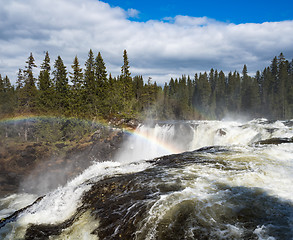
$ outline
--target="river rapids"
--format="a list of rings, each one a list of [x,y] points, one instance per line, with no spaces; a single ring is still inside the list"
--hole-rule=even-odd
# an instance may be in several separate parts
[[[0,199],[0,239],[116,239],[137,239],[141,240],[164,239],[226,239],[293,240],[293,121],[269,121],[265,119],[258,119],[243,123],[231,121],[188,121],[160,122],[139,126],[135,132],[129,136],[113,161],[105,162],[96,162],[81,174],[66,184],[42,196],[26,193],[14,194]]]

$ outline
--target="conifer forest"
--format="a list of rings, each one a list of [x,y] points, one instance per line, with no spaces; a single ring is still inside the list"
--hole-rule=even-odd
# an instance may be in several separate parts
[[[227,73],[213,68],[208,72],[195,73],[195,76],[183,75],[177,79],[172,78],[162,86],[158,86],[151,78],[145,79],[141,76],[132,76],[127,51],[124,50],[120,76],[113,76],[108,73],[100,51],[96,56],[91,49],[85,64],[81,64],[76,55],[69,70],[65,65],[60,55],[52,64],[48,51],[45,55],[41,66],[36,66],[33,54],[28,57],[24,69],[19,69],[14,86],[4,72],[0,76],[0,114],[2,118],[26,114],[44,114],[92,119],[131,118],[143,119],[147,117],[155,119],[221,119],[226,116],[248,115],[252,118],[261,117],[272,119],[288,119],[293,118],[293,61],[286,60],[282,52],[278,57],[274,57],[270,65],[261,71],[257,71],[255,76],[249,76],[247,67],[245,64],[241,73],[236,71]],[[36,77],[34,72],[40,72]]]

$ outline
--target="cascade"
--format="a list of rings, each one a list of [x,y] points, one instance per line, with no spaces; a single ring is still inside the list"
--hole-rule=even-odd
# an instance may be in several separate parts
[[[293,239],[293,186],[293,121],[269,121],[265,119],[257,119],[252,121],[243,123],[230,121],[180,121],[158,122],[151,125],[140,125],[134,133],[130,133],[112,161],[96,162],[82,173],[64,186],[54,190],[34,202],[39,196],[24,193],[11,195],[0,199],[0,239],[157,239]]]

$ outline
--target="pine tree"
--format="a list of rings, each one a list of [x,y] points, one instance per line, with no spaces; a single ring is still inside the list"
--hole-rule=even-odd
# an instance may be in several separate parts
[[[174,110],[175,115],[178,119],[183,118],[183,119],[187,118],[188,113],[189,109],[188,104],[188,97],[187,80],[186,75],[182,75],[182,76],[178,81],[178,88],[176,96],[176,99],[175,99],[177,103],[175,109]]]
[[[88,58],[85,64],[84,80],[85,88],[85,111],[86,111],[91,115],[95,115],[95,117],[98,113],[97,107],[98,103],[97,98],[97,85],[95,79],[95,61],[93,52],[90,48],[90,50],[88,54]]]
[[[236,71],[235,70],[233,74],[231,71],[228,75],[227,95],[227,110],[229,111],[230,115],[231,113],[238,114],[240,111],[241,96],[240,93],[240,76],[238,72]]]
[[[4,79],[1,78],[1,74],[0,76],[0,102],[1,100],[0,109],[0,114],[7,115],[9,115],[14,112],[16,105],[14,90],[14,88],[11,84],[10,79],[6,75]]]
[[[198,86],[197,93],[199,100],[199,109],[202,113],[206,115],[209,114],[210,107],[209,104],[210,96],[211,92],[211,88],[206,71],[204,74],[200,74],[198,81]]]
[[[104,83],[105,84],[107,81],[107,74],[106,67],[104,61],[100,52],[98,52],[98,54],[95,60],[95,67],[94,65],[95,74],[97,81],[102,88]]]
[[[277,84],[277,90],[276,94],[278,107],[278,114],[276,115],[280,116],[281,119],[285,119],[288,117],[287,114],[287,91],[285,88],[286,85],[288,85],[288,71],[289,63],[286,61],[284,56],[283,53],[281,53],[278,58],[278,65]]]
[[[4,92],[4,82],[0,73],[0,93]]]
[[[88,94],[94,94],[95,92],[95,88],[96,88],[95,84],[95,80],[94,65],[95,65],[94,60],[94,55],[91,49],[90,50],[88,54],[88,59],[85,64],[85,68],[84,77],[85,88]]]
[[[99,112],[100,112],[104,115],[108,112],[108,108],[106,107],[108,98],[109,86],[108,83],[106,67],[104,61],[100,52],[99,52],[95,60],[94,71],[95,75],[96,87],[96,92],[98,103],[99,108]]]
[[[264,115],[270,118],[273,117],[274,117],[273,110],[273,106],[275,94],[274,93],[274,88],[275,80],[273,75],[272,74],[270,67],[266,67],[268,68],[265,68],[262,74],[262,82],[261,89],[262,97],[261,102],[263,106],[262,113]]]
[[[54,69],[53,73],[54,79],[55,100],[55,109],[61,112],[62,113],[64,113],[64,111],[68,110],[69,98],[68,100],[69,94],[69,88],[67,74],[66,68],[61,57],[59,56],[58,56],[54,64],[55,71]]]
[[[4,89],[4,82],[0,73],[0,109],[1,111],[4,104],[5,104],[5,100]],[[1,114],[2,111],[0,113]]]
[[[82,69],[80,66],[79,61],[77,56],[75,56],[73,63],[71,66],[71,67],[73,71],[72,74],[70,71],[69,76],[70,77],[72,84],[72,89],[75,91],[81,91],[81,90],[84,86],[83,76]]]
[[[52,110],[53,106],[53,94],[54,92],[53,87],[53,83],[50,74],[51,69],[50,64],[50,59],[48,51],[47,51],[43,62],[41,66],[41,70],[39,75],[38,84],[39,91],[38,104],[41,111],[48,111]]]
[[[143,98],[144,90],[144,84],[143,77],[141,76],[135,76],[133,79],[133,88],[135,100],[136,100],[135,109],[140,112],[144,110]]]
[[[288,72],[288,86],[286,87],[287,89],[287,100],[288,104],[287,109],[288,118],[292,118],[293,116],[293,60],[292,60],[289,65]]]
[[[248,73],[246,64],[244,66],[242,71],[241,92],[241,110],[243,113],[247,113],[250,112],[251,107],[250,94],[250,78],[247,73]]]
[[[253,78],[252,79],[251,84],[249,89],[250,93],[251,111],[252,116],[255,117],[261,117],[260,113],[261,109],[261,100],[260,89],[259,82],[257,77]]]
[[[224,73],[222,72],[224,71],[220,71],[218,79],[217,79],[215,92],[216,98],[216,110],[215,110],[217,118],[219,119],[223,117],[226,110],[226,78]]]
[[[194,76],[194,84],[193,95],[192,99],[193,103],[192,103],[194,108],[197,109],[199,107],[200,103],[198,88],[198,77],[197,72]]]
[[[24,82],[23,93],[20,100],[20,111],[31,112],[35,110],[36,101],[37,89],[35,84],[36,80],[33,75],[33,69],[37,67],[32,53],[30,53],[30,55],[27,61],[26,62],[26,69],[24,72]]]
[[[71,72],[69,73],[72,84],[70,102],[70,110],[72,115],[77,116],[75,117],[79,116],[86,117],[84,116],[83,115],[83,103],[84,103],[83,99],[85,94],[84,93],[84,83],[82,69],[80,66],[79,61],[77,56],[75,56],[73,63],[71,67],[73,71],[71,74]]]
[[[132,81],[131,74],[129,68],[129,63],[128,59],[127,52],[128,51],[124,50],[123,55],[123,65],[121,68],[121,73],[120,80],[122,84],[122,88],[123,104],[126,112],[131,114],[132,112],[132,108],[133,104],[134,96]]]
[[[112,78],[111,73],[109,76],[109,97],[107,101],[107,106],[109,110],[109,117],[111,117],[115,116],[123,111],[123,98],[121,88],[122,90],[122,85],[120,79],[115,78],[117,77]]]
[[[188,75],[187,79],[187,83],[188,97],[188,105],[189,109],[192,109],[192,99],[194,87],[193,83],[189,75]]]
[[[21,69],[20,68],[17,76],[16,85],[16,89],[22,89],[24,86],[24,79],[23,70]]]

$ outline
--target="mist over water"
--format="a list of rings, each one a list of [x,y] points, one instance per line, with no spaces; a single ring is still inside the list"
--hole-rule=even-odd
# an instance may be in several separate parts
[[[227,121],[180,121],[160,122],[149,125],[140,125],[134,133],[129,135],[121,149],[112,161],[96,162],[81,174],[60,187],[46,194],[45,197],[17,215],[15,219],[6,222],[0,229],[0,239],[37,239],[39,235],[46,239],[128,239],[293,239],[293,121],[268,121],[264,118],[247,122]],[[22,193],[0,199],[0,219],[6,218],[15,211],[29,205],[36,199],[37,195]]]

